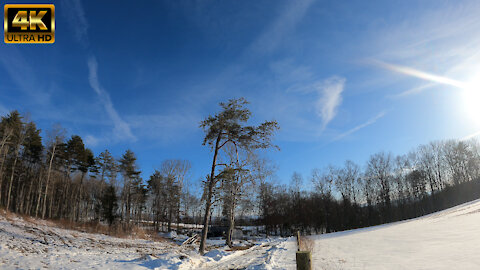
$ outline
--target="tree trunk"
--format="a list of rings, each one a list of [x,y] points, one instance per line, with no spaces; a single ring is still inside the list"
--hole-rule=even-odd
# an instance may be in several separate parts
[[[26,174],[24,182],[21,186],[21,188],[18,188],[17,197],[17,205],[15,208],[18,213],[24,214],[24,207],[26,199],[26,186],[25,182],[27,181],[28,177]],[[20,178],[19,180],[21,180]]]
[[[178,208],[177,213],[177,233],[179,233],[180,229],[180,198],[178,201],[177,210]]]
[[[34,183],[33,179],[32,181],[31,179],[30,183],[26,199],[27,199],[26,205],[24,211],[26,214],[31,215],[31,210],[30,212],[31,207],[32,195],[32,191]],[[33,175],[31,175],[31,178],[33,178]]]
[[[10,130],[6,130],[10,133],[7,133],[2,139],[0,149],[0,156],[3,153],[3,157],[1,161],[0,168],[0,204],[1,206],[2,193],[3,175],[3,169],[5,161],[8,151],[8,147],[3,151],[4,147],[6,144],[11,134]]]
[[[69,195],[70,185],[68,185],[68,182],[63,179],[65,182],[64,195],[63,199],[65,200],[63,201],[67,201],[67,199]],[[61,214],[62,216],[66,216],[65,212],[68,210],[68,205],[64,204],[66,205],[61,204],[63,205]]]
[[[41,172],[38,178],[38,185],[39,185],[38,190],[37,205],[36,203],[35,217],[38,217],[39,208],[41,203],[41,187],[42,189]]]
[[[202,234],[201,239],[199,250],[199,252],[202,256],[204,254],[206,241],[208,232],[208,226],[210,218],[210,212],[212,205],[212,201],[213,185],[213,181],[209,181],[208,191],[206,203],[205,214],[203,222]]]
[[[233,199],[229,210],[229,227],[227,233],[226,239],[226,243],[230,248],[233,247],[232,237],[233,235],[235,223],[235,213],[234,215],[235,203]]]
[[[230,197],[229,214],[229,227],[227,233],[226,239],[226,243],[231,249],[233,246],[232,237],[234,229],[235,223],[235,212],[236,204],[238,189],[241,184],[239,183],[240,179],[238,174],[238,172],[232,180],[230,193]],[[240,169],[240,166],[238,154],[238,150],[235,143],[236,159],[236,163],[237,169]]]
[[[49,215],[47,216],[50,218],[52,218],[53,204],[54,197],[52,195],[50,198],[50,199]]]
[[[51,172],[52,163],[54,158],[56,148],[56,144],[54,144],[53,147],[52,154],[49,163],[49,167],[47,175],[46,185],[45,189],[44,200],[42,215],[42,219],[46,218],[45,217],[46,211],[46,206],[48,190],[50,178]]]
[[[9,184],[9,188],[7,198],[7,203],[6,210],[9,211],[10,201],[11,194],[13,183],[15,169],[18,158],[19,150],[19,146],[16,151],[16,153],[14,161],[12,168],[12,171]]]
[[[130,222],[130,207],[131,209],[130,200],[130,180],[128,180],[127,187],[126,201],[125,208],[125,216],[127,227],[129,226]]]
[[[171,232],[171,230],[172,216],[173,212],[172,208],[170,205],[169,210],[168,223],[167,228],[168,232]]]
[[[2,192],[3,176],[3,172],[4,162],[6,158],[6,156],[8,152],[8,148],[6,148],[3,155],[2,162],[0,166],[0,204],[1,206]],[[1,155],[3,150],[3,146],[2,144],[2,149],[0,151],[0,155]]]
[[[219,145],[221,138],[221,134],[220,132],[217,138],[214,155],[212,165],[210,178],[208,180],[208,191],[206,203],[205,214],[203,222],[203,225],[200,245],[199,248],[199,252],[202,256],[204,254],[205,250],[206,241],[208,232],[208,228],[210,216],[210,211],[212,206],[213,188],[214,190],[215,180],[215,172],[217,157],[219,149]]]
[[[74,219],[77,223],[80,219],[80,215],[81,211],[80,207],[81,207],[80,203],[81,204],[83,189],[83,181],[85,174],[86,173],[82,172],[79,187],[78,192],[76,196],[75,205],[75,210],[72,214],[76,217]]]

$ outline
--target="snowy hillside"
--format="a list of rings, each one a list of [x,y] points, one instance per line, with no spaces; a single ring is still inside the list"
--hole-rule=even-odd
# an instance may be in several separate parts
[[[480,199],[459,206],[416,219],[368,228],[336,233],[313,237],[316,244],[315,248],[314,263],[319,269],[480,269],[480,256],[478,249],[480,242]]]
[[[155,242],[137,239],[124,239],[61,229],[49,226],[43,221],[27,221],[20,218],[7,219],[2,215],[0,219],[0,269],[11,269],[47,268],[56,269],[228,269],[295,269],[295,239],[267,239],[256,242],[250,249],[239,251],[230,251],[224,247],[209,251],[204,257],[198,255],[195,250],[196,246],[180,247],[173,241]],[[479,200],[417,219],[368,228],[311,237],[315,240],[315,248],[313,258],[315,269],[480,269],[480,256],[476,248],[480,245],[480,200]]]

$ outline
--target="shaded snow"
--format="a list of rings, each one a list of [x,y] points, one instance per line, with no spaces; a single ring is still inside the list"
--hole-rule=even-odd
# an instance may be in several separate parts
[[[180,265],[182,260],[191,260],[187,263],[194,266],[195,262],[191,258],[190,252],[195,256],[195,252],[185,249],[181,251],[176,244],[168,242],[157,242],[140,239],[129,239],[117,238],[99,234],[91,234],[70,230],[66,230],[47,225],[45,221],[26,221],[20,218],[7,219],[0,215],[0,269],[38,269],[42,268],[61,269],[172,269]]]
[[[8,219],[0,213],[0,269],[40,269],[44,268],[53,269],[225,269],[226,264],[236,268],[245,268],[252,264],[261,265],[265,264],[265,253],[271,245],[264,241],[249,249],[242,251],[232,251],[223,245],[224,241],[220,239],[208,241],[209,245],[222,245],[219,249],[213,249],[205,256],[200,256],[197,251],[199,245],[181,247],[177,244],[186,236],[171,233],[165,236],[172,237],[172,241],[157,242],[140,239],[131,239],[117,238],[100,234],[92,234],[58,228],[42,220],[25,220],[14,215]],[[281,242],[286,239],[279,239],[275,241]]]

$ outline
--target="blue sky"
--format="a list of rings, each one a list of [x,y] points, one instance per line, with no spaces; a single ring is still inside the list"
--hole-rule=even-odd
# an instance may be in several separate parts
[[[480,1],[316,1],[312,0],[280,1],[60,1],[56,2],[56,42],[52,45],[26,45],[0,44],[0,111],[2,115],[13,109],[26,113],[44,130],[59,122],[69,133],[81,135],[88,146],[97,154],[107,148],[118,157],[128,148],[136,153],[145,179],[166,158],[189,159],[193,165],[192,178],[197,180],[208,173],[211,154],[208,148],[201,145],[203,134],[198,125],[199,121],[218,110],[218,102],[237,97],[247,97],[254,116],[251,123],[274,119],[280,123],[281,129],[275,140],[282,150],[268,153],[269,158],[276,164],[278,181],[287,183],[295,170],[308,179],[311,169],[340,164],[349,159],[363,165],[370,155],[381,150],[402,154],[421,144],[440,139],[461,139],[480,131],[480,122],[476,118],[480,95],[465,94],[465,90],[440,77],[475,86],[480,85],[480,39]]]

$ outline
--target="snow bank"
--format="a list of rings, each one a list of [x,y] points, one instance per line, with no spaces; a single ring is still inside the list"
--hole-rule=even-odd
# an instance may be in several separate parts
[[[224,251],[221,251],[217,249],[215,249],[210,251],[203,255],[206,257],[211,258],[216,261],[218,261],[224,257],[224,256],[228,255],[228,252]]]

